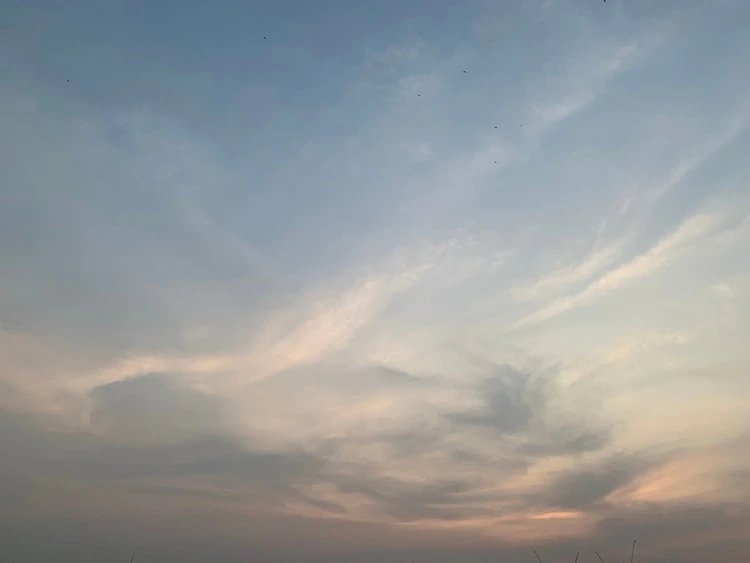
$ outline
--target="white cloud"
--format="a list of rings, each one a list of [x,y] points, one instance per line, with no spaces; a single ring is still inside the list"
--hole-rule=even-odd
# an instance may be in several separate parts
[[[622,205],[622,211],[626,212],[634,202],[642,201],[647,205],[651,205],[668,194],[684,179],[701,165],[736,138],[750,123],[750,97],[741,103],[739,109],[734,112],[723,127],[716,133],[700,143],[693,153],[679,161],[667,174],[665,180],[655,187],[649,186],[634,195],[630,195],[625,198]]]
[[[516,299],[523,301],[533,299],[538,296],[540,292],[588,280],[594,275],[617,259],[621,251],[620,246],[615,244],[594,250],[582,262],[564,267],[546,275],[530,286],[513,288],[511,292]]]
[[[397,295],[410,289],[431,270],[454,245],[449,241],[420,251],[409,250],[396,257],[385,270],[364,276],[339,292],[321,288],[308,294],[297,304],[274,312],[258,330],[254,339],[245,349],[214,355],[142,355],[119,360],[105,367],[68,379],[65,383],[66,391],[83,395],[96,386],[145,374],[158,372],[179,373],[196,385],[211,391],[222,389],[226,392],[284,371],[296,366],[320,362],[344,349],[352,338],[364,327]]]
[[[712,285],[709,289],[711,293],[719,297],[726,298],[730,298],[733,296],[734,292],[733,288],[729,284],[725,283],[719,283]]]
[[[524,129],[527,134],[534,136],[580,112],[604,93],[607,85],[613,78],[630,69],[670,37],[669,29],[662,28],[655,30],[651,30],[636,38],[614,46],[591,43],[587,44],[585,52],[576,51],[572,54],[559,77],[551,78],[552,85],[546,84],[538,89],[545,93],[533,96],[526,109],[527,119]],[[554,95],[547,94],[550,90],[555,91]]]
[[[638,361],[644,354],[659,348],[682,346],[691,340],[691,335],[685,332],[661,332],[652,330],[617,342],[601,351],[597,355],[597,362],[602,365]]]
[[[595,93],[591,90],[579,90],[581,91],[566,95],[558,99],[545,101],[532,104],[527,111],[528,116],[526,128],[533,133],[549,128],[562,121],[579,112],[583,109],[595,99]]]
[[[688,244],[711,232],[722,221],[718,215],[705,213],[699,213],[688,218],[672,233],[660,241],[650,249],[629,262],[606,273],[579,293],[558,299],[542,309],[520,320],[515,324],[516,328],[543,323],[579,306],[587,304],[619,288],[629,282],[648,276],[678,258]]]

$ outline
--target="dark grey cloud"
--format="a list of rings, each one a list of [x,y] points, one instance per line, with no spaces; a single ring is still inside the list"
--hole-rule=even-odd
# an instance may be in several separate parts
[[[71,476],[100,480],[129,480],[154,478],[163,479],[177,479],[185,477],[205,476],[218,478],[225,484],[240,488],[244,485],[258,483],[271,490],[280,490],[294,483],[296,477],[307,481],[322,463],[315,456],[299,451],[268,451],[247,449],[231,438],[218,436],[190,439],[175,444],[149,447],[127,447],[105,446],[98,448],[89,458],[77,463],[67,463]]]
[[[0,507],[1,505],[0,513],[5,511],[14,510],[30,499],[33,491],[33,487],[31,479],[24,473],[17,468],[3,468],[0,463]]]
[[[549,507],[568,509],[586,509],[598,503],[610,494],[653,467],[656,461],[632,457],[619,456],[598,465],[585,467],[565,473],[549,484],[541,494],[542,502]]]
[[[492,365],[487,376],[473,386],[480,404],[472,409],[447,413],[427,407],[399,430],[371,431],[355,428],[337,438],[325,440],[320,443],[334,460],[341,448],[387,446],[395,462],[402,463],[435,453],[444,454],[457,466],[480,467],[492,472],[495,478],[516,476],[524,472],[540,457],[571,456],[598,451],[609,445],[612,436],[609,428],[587,427],[587,420],[574,420],[566,424],[556,424],[557,420],[549,416],[550,405],[558,391],[552,380],[540,378],[537,373],[526,373],[507,365]],[[482,506],[491,500],[504,502],[506,506],[521,509],[536,505],[541,511],[558,507],[587,506],[595,503],[637,471],[631,460],[623,460],[621,465],[589,466],[577,473],[562,475],[552,489],[531,494],[488,498],[481,482],[429,480],[422,483],[381,478],[364,465],[349,466],[346,471],[318,475],[319,479],[333,485],[342,492],[363,495],[387,514],[403,521],[426,519],[457,519],[486,514]],[[293,370],[264,384],[278,392],[283,389],[295,393],[304,392],[305,386],[314,383],[322,390],[329,388],[346,396],[354,396],[363,391],[423,390],[452,384],[434,380],[424,380],[407,373],[378,367],[356,371],[335,369],[330,366],[317,366],[310,370]],[[465,438],[465,445],[457,447],[455,442]]]
[[[450,430],[445,425],[424,423],[416,421],[403,430],[399,430],[369,433],[364,435],[341,440],[359,443],[363,445],[373,444],[384,445],[388,447],[392,456],[398,460],[405,460],[429,452],[433,452],[443,448],[446,437]]]
[[[632,540],[637,539],[637,560],[660,563],[715,561],[739,562],[748,560],[750,553],[750,538],[743,532],[750,524],[750,510],[746,504],[717,503],[713,504],[696,504],[687,501],[667,507],[645,504],[634,510],[605,513],[589,543],[608,561],[623,560],[630,555]]]
[[[167,376],[152,376],[100,387],[92,394],[98,421],[121,438],[113,441],[108,434],[70,433],[44,425],[41,420],[18,414],[0,413],[0,475],[6,484],[0,491],[5,500],[0,539],[9,550],[36,561],[57,551],[60,560],[107,561],[107,551],[140,551],[164,561],[197,561],[212,557],[235,562],[254,556],[272,561],[316,561],[324,551],[334,560],[388,561],[525,560],[531,557],[530,548],[537,548],[547,561],[571,558],[580,549],[584,563],[595,548],[613,560],[625,553],[636,536],[645,562],[691,561],[692,550],[678,550],[682,531],[702,538],[700,546],[713,545],[713,554],[748,553],[738,530],[728,537],[726,527],[750,522],[748,511],[721,504],[711,510],[686,504],[684,511],[668,511],[647,507],[638,512],[615,513],[601,500],[658,462],[656,457],[640,459],[622,456],[562,474],[541,492],[504,498],[485,492],[481,481],[435,478],[416,481],[382,477],[364,464],[343,467],[334,463],[341,443],[322,443],[308,451],[256,449],[221,431],[221,416],[212,417],[222,409],[213,398],[182,386]],[[242,510],[259,502],[307,504],[334,515],[347,517],[344,506],[308,495],[302,487],[309,484],[328,484],[345,493],[356,493],[369,499],[384,513],[404,523],[425,519],[460,520],[470,517],[495,515],[485,504],[501,502],[510,508],[581,509],[604,518],[595,535],[575,540],[557,540],[521,548],[499,544],[483,547],[482,540],[461,551],[430,547],[437,540],[413,537],[394,548],[382,547],[398,530],[386,527],[350,528],[351,523],[318,521],[268,514],[265,521],[250,517],[245,540],[222,536],[218,526],[233,526],[244,518]],[[13,512],[22,513],[33,497],[38,482],[52,478],[81,487],[102,485],[111,493],[163,504],[190,508],[192,501],[215,503],[221,517],[214,523],[177,510],[161,524],[145,513],[139,522],[126,515],[104,517],[73,508],[66,523],[44,519],[44,499],[36,499],[37,515],[30,519],[13,519]],[[175,414],[164,413],[181,430],[155,444],[131,439],[129,418],[143,412],[144,420],[158,421],[158,413],[170,406]],[[466,448],[452,450],[458,462],[497,466],[497,471],[520,472],[527,457],[513,449],[494,460],[483,452]],[[343,529],[360,536],[360,547],[328,540]],[[205,416],[212,433],[179,422],[194,415]],[[416,428],[415,436],[383,435],[379,439],[411,442],[424,429]],[[153,391],[155,398],[137,409],[142,396]],[[520,465],[503,467],[503,459]],[[284,538],[293,538],[294,546],[287,546]],[[196,486],[195,478],[211,487]],[[431,447],[445,447],[436,440]]]
[[[91,424],[97,432],[103,432],[114,438],[123,438],[132,442],[160,440],[165,441],[174,441],[217,432],[226,422],[224,400],[180,385],[174,375],[153,374],[107,384],[95,388],[91,393],[93,406],[90,417]]]
[[[532,405],[528,397],[530,376],[519,371],[509,366],[498,366],[491,375],[478,389],[483,404],[480,408],[467,412],[450,413],[446,415],[452,423],[459,425],[471,425],[485,427],[503,433],[512,433],[517,432],[527,427],[531,421],[534,414]]]
[[[475,392],[480,400],[480,406],[466,411],[447,413],[446,418],[455,431],[462,431],[468,428],[475,427],[492,433],[505,450],[512,451],[520,458],[536,458],[575,455],[602,450],[612,441],[612,428],[566,413],[562,419],[558,412],[555,417],[550,417],[550,406],[558,396],[559,390],[554,383],[554,379],[546,374],[525,373],[508,365],[492,365],[489,374],[476,388]]]
[[[0,443],[4,453],[3,465],[11,470],[32,476],[53,476],[57,478],[88,482],[128,482],[151,479],[175,479],[198,476],[212,476],[237,486],[250,483],[259,483],[271,489],[282,489],[298,477],[303,480],[316,472],[323,462],[313,455],[302,451],[278,451],[252,450],[230,436],[211,436],[195,437],[168,444],[140,445],[112,442],[106,438],[82,432],[71,433],[44,428],[31,421],[9,415],[3,415]]]
[[[288,448],[257,448],[233,435],[225,423],[225,404],[215,397],[180,385],[173,377],[152,375],[100,386],[92,392],[91,430],[66,431],[47,424],[44,420],[17,413],[0,413],[0,448],[3,452],[2,474],[22,475],[33,482],[49,479],[72,483],[103,484],[116,490],[125,490],[134,487],[160,494],[185,486],[182,481],[199,478],[213,482],[220,493],[242,495],[249,489],[273,501],[282,502],[286,494],[295,494],[294,485],[314,481],[325,465],[324,454]]]
[[[378,503],[385,513],[402,521],[409,521],[430,518],[451,520],[465,518],[466,512],[455,507],[465,495],[470,494],[475,488],[475,484],[460,480],[440,480],[418,483],[390,478],[376,477],[368,477],[364,474],[358,472],[354,474],[334,476],[334,482],[339,490],[345,493],[355,493],[363,495]]]
[[[311,506],[322,510],[330,514],[340,515],[348,513],[346,509],[340,505],[334,502],[316,499],[304,494],[299,493],[293,497],[297,500],[300,500]]]
[[[12,554],[19,561],[54,561],[69,562],[128,561],[131,553],[136,552],[136,560],[193,563],[209,559],[236,563],[253,559],[283,563],[289,562],[360,561],[365,563],[428,562],[447,563],[459,560],[475,563],[536,561],[531,549],[537,550],[545,562],[572,561],[580,550],[579,563],[599,563],[592,550],[598,550],[608,563],[628,561],[633,538],[638,540],[635,561],[646,563],[701,563],[705,561],[744,563],[750,554],[750,540],[745,533],[750,520],[748,508],[704,507],[685,505],[678,508],[626,511],[605,518],[589,537],[553,539],[526,544],[510,544],[446,530],[421,534],[414,530],[400,535],[398,528],[341,521],[318,521],[293,518],[245,518],[241,527],[242,534],[229,535],[227,521],[219,517],[201,519],[178,513],[172,519],[157,521],[145,513],[139,518],[50,519],[41,517],[10,522],[0,527],[0,538],[5,554]]]
[[[529,436],[516,450],[521,454],[533,457],[547,457],[579,454],[601,450],[611,442],[612,436],[610,429],[594,429],[578,428],[570,426],[547,428],[536,436]]]

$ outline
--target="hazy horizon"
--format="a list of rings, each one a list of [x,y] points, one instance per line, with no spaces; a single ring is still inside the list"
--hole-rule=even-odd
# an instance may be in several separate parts
[[[635,538],[642,563],[746,562],[750,554],[750,97],[750,3],[741,0],[693,1],[601,0],[309,2],[7,1],[0,4],[0,558],[7,561],[146,562],[248,561],[537,561],[596,561],[627,562]]]

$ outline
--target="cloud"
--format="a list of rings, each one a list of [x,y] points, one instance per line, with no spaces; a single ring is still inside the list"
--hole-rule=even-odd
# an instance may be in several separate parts
[[[519,372],[508,366],[503,366],[484,383],[480,389],[483,406],[468,413],[453,413],[448,415],[452,423],[460,425],[473,425],[487,427],[502,433],[519,431],[528,425],[533,415],[532,408],[525,395],[528,391],[529,380],[527,375]]]
[[[620,245],[611,245],[603,248],[594,250],[579,263],[559,269],[544,276],[530,286],[514,288],[512,292],[517,299],[526,300],[535,298],[540,292],[588,280],[602,269],[608,266],[618,258],[621,252]]]
[[[543,434],[522,443],[519,448],[519,452],[527,456],[542,457],[549,457],[567,455],[574,455],[603,450],[612,440],[611,431],[604,429],[584,429],[567,426],[550,428]]]
[[[748,552],[748,472],[744,333],[747,223],[741,150],[748,117],[741,65],[726,64],[747,42],[739,27],[724,26],[717,41],[710,21],[743,22],[738,6],[714,6],[684,34],[684,12],[660,5],[650,9],[561,1],[497,7],[442,6],[438,11],[391,4],[297,13],[207,10],[188,4],[164,26],[161,10],[70,7],[46,15],[12,7],[2,65],[11,78],[0,90],[0,120],[7,150],[0,154],[0,248],[5,267],[0,289],[0,544],[15,559],[101,561],[136,552],[136,561],[456,561],[525,560],[537,549],[546,562],[599,550],[610,560],[626,559],[633,536],[649,562],[711,560]],[[539,325],[607,297],[606,303],[549,331],[512,330]],[[632,294],[618,291],[638,281],[639,315],[631,314]],[[699,208],[710,187],[726,207]],[[73,84],[51,85],[62,68]],[[54,50],[31,45],[40,32]]]
[[[710,233],[721,223],[721,218],[713,214],[699,213],[686,218],[673,232],[653,246],[649,250],[626,263],[602,275],[580,292],[554,301],[549,305],[538,311],[521,319],[515,324],[516,328],[539,324],[550,320],[571,310],[600,298],[630,282],[650,275],[674,261],[684,252],[688,244]]]
[[[669,39],[670,33],[667,28],[648,30],[640,36],[618,44],[608,40],[587,43],[585,50],[573,52],[560,75],[549,78],[544,88],[538,90],[546,92],[533,98],[526,109],[525,131],[531,135],[536,135],[559,124],[582,111],[605,93],[608,82],[635,65],[646,57],[655,49]],[[550,90],[560,92],[552,97],[546,94]]]
[[[607,561],[625,556],[629,557],[633,538],[637,538],[637,555],[645,559],[662,562],[673,561],[678,557],[685,559],[693,558],[697,561],[705,557],[716,556],[719,552],[728,561],[740,561],[750,546],[746,541],[725,541],[734,534],[734,527],[748,521],[747,511],[741,508],[684,506],[665,509],[653,506],[645,506],[639,509],[614,513],[603,519],[599,526],[598,550]]]
[[[642,460],[616,458],[591,468],[579,468],[575,471],[563,474],[547,487],[543,493],[543,500],[549,507],[563,509],[584,509],[602,501],[617,489],[627,485],[647,470],[650,464],[644,464]]]
[[[335,484],[340,492],[362,495],[379,504],[385,514],[399,522],[437,518],[438,519],[460,519],[467,515],[455,507],[464,493],[471,491],[471,484],[463,481],[409,482],[383,478],[368,480],[356,477],[343,477]]]
[[[367,324],[395,295],[408,289],[427,271],[433,267],[432,260],[419,264],[399,267],[392,272],[386,272],[367,278],[350,289],[325,301],[314,302],[310,316],[297,325],[289,333],[282,333],[270,342],[263,336],[259,345],[264,348],[261,370],[267,373],[276,373],[297,365],[320,361],[330,354],[343,348],[358,330]],[[267,328],[273,331],[276,326],[283,330],[284,316],[283,312],[279,319],[271,319]]]
[[[232,331],[219,329],[231,325],[241,301],[247,325],[275,294],[268,281],[274,279],[254,245],[223,220],[221,227],[209,211],[217,196],[231,191],[233,180],[214,160],[209,147],[177,123],[149,111],[96,112],[86,107],[74,115],[55,113],[40,103],[21,113],[13,113],[12,95],[2,91],[0,109],[8,126],[5,134],[14,136],[13,151],[4,155],[6,189],[2,193],[4,223],[3,252],[13,264],[12,275],[5,280],[1,304],[5,318],[52,345],[67,349],[86,348],[89,356],[110,359],[135,350],[215,346],[220,331],[227,340]],[[115,126],[129,142],[127,147],[113,142],[106,132]],[[32,153],[47,163],[42,173],[28,157]],[[69,167],[70,162],[88,163],[82,167]]]
[[[550,382],[539,382],[538,376],[506,365],[495,366],[471,384],[440,377],[417,377],[402,371],[375,366],[368,368],[331,364],[295,368],[252,387],[257,403],[249,402],[256,429],[295,443],[317,444],[320,451],[326,451],[327,467],[303,492],[309,498],[336,504],[352,519],[410,521],[454,520],[510,508],[491,507],[495,496],[482,491],[502,479],[518,479],[535,463],[598,452],[611,444],[611,432],[579,417],[576,421],[557,412],[553,406],[560,391]],[[442,491],[445,483],[464,483],[459,491],[449,487],[443,500],[424,497],[425,491]],[[443,397],[466,402],[463,410],[447,409]]]
[[[93,434],[63,432],[43,427],[19,415],[4,415],[0,437],[6,470],[30,480],[30,487],[88,486],[94,497],[103,485],[109,493],[138,499],[142,510],[167,498],[190,511],[207,509],[233,515],[242,505],[264,506],[266,518],[288,518],[284,526],[296,526],[294,519],[303,516],[311,527],[325,521],[395,526],[415,526],[426,531],[445,525],[459,526],[451,533],[497,533],[502,537],[535,538],[541,548],[555,550],[554,537],[579,537],[615,514],[616,506],[625,507],[620,526],[633,526],[628,513],[641,510],[612,493],[633,490],[662,457],[608,454],[614,435],[605,429],[587,425],[581,417],[572,422],[557,412],[560,388],[510,366],[498,366],[467,387],[480,401],[457,415],[434,406],[438,426],[421,426],[421,416],[401,419],[400,434],[345,426],[337,439],[306,440],[304,448],[278,444],[275,448],[227,433],[222,424],[225,404],[165,376],[148,376],[106,385],[94,391]],[[468,385],[448,380],[426,380],[401,371],[382,367],[356,372],[322,366],[317,373],[301,367],[262,383],[276,389],[272,396],[261,393],[260,400],[295,390],[314,404],[325,387],[338,394],[337,404],[360,395],[363,399],[381,391],[394,396],[438,388],[453,393]],[[140,436],[162,416],[164,429],[157,432],[158,441]],[[369,450],[380,443],[392,448],[386,458],[370,457]],[[24,510],[29,498],[16,496],[15,507]],[[89,508],[81,507],[75,514],[85,519],[91,518]],[[377,533],[392,534],[381,529],[362,544],[371,546]],[[672,474],[680,469],[665,465],[659,470]],[[476,431],[481,427],[491,431],[486,436]],[[425,549],[418,542],[412,549]]]
[[[713,294],[719,297],[726,298],[731,298],[734,292],[732,288],[729,284],[725,283],[719,283],[712,285],[709,289]]]
[[[677,511],[652,508],[610,515],[593,531],[595,539],[559,539],[535,543],[532,548],[527,544],[499,543],[447,528],[431,535],[412,528],[402,533],[381,525],[349,525],[340,521],[322,522],[311,526],[307,533],[300,522],[288,521],[286,530],[294,534],[295,542],[281,549],[271,547],[272,530],[263,520],[245,517],[244,540],[251,539],[253,548],[241,540],[240,532],[223,520],[182,518],[180,528],[161,524],[163,541],[153,541],[145,529],[156,524],[153,519],[144,514],[141,525],[104,516],[86,527],[76,520],[67,520],[62,523],[40,520],[12,524],[0,530],[0,536],[8,550],[19,550],[41,560],[65,553],[86,563],[104,559],[112,553],[113,529],[123,529],[127,523],[128,538],[116,544],[126,559],[134,550],[137,557],[158,557],[160,561],[198,562],[214,554],[231,563],[245,561],[252,556],[262,556],[265,560],[322,562],[332,557],[352,559],[369,563],[402,561],[405,552],[417,563],[454,561],[462,556],[469,562],[534,559],[531,549],[535,549],[545,561],[574,559],[576,552],[581,551],[581,561],[598,561],[593,553],[594,548],[608,561],[628,561],[633,539],[637,537],[636,557],[656,563],[668,563],[678,560],[710,560],[713,556],[732,563],[740,563],[750,547],[741,532],[750,520],[747,510],[698,507],[683,507]],[[338,539],[335,545],[320,545],[320,538],[332,534]],[[219,545],[208,547],[205,542],[211,536]],[[392,534],[393,541],[382,542],[385,532]],[[43,537],[45,542],[32,542],[33,536]]]
[[[302,365],[319,363],[341,351],[357,333],[369,323],[398,295],[409,290],[440,262],[448,247],[444,245],[428,245],[427,249],[406,249],[383,268],[351,281],[347,279],[339,291],[323,288],[309,291],[292,305],[281,308],[261,322],[256,321],[257,329],[251,340],[235,348],[227,347],[219,353],[195,355],[190,353],[154,354],[133,353],[110,361],[89,361],[73,356],[67,351],[54,361],[60,365],[64,360],[67,377],[56,383],[50,382],[47,370],[55,355],[55,350],[13,332],[4,332],[0,334],[14,350],[10,358],[14,365],[21,359],[15,360],[24,350],[39,348],[33,355],[48,358],[38,369],[41,387],[36,389],[33,381],[21,377],[16,383],[24,393],[29,393],[42,402],[38,407],[83,396],[93,388],[104,386],[110,383],[156,373],[172,373],[197,385],[215,391],[242,388],[254,382]]]
[[[660,332],[656,331],[645,331],[631,337],[620,340],[609,346],[604,347],[597,355],[597,361],[602,365],[636,362],[642,360],[644,355],[656,350],[667,347],[672,349],[688,343],[693,337],[690,333],[675,331]]]
[[[215,432],[203,435],[199,433],[170,441],[128,437],[115,442],[100,434],[48,430],[18,415],[3,415],[3,431],[0,437],[4,451],[4,465],[11,473],[25,475],[33,488],[48,487],[62,491],[72,486],[85,486],[97,491],[104,484],[114,491],[135,491],[134,487],[145,494],[164,494],[171,487],[182,488],[181,496],[193,494],[217,501],[255,497],[279,504],[287,495],[295,497],[294,484],[308,482],[323,466],[325,461],[303,451],[253,449],[232,435]],[[22,512],[28,509],[28,504],[20,508]]]
[[[652,204],[666,196],[687,177],[738,137],[747,128],[750,121],[750,99],[743,99],[737,108],[733,108],[731,114],[719,131],[702,140],[691,154],[681,159],[678,164],[669,170],[664,181],[655,187],[649,187],[639,196],[630,196],[626,198],[622,206],[625,211],[635,200],[644,199],[648,204]]]
[[[94,388],[91,394],[93,404],[89,422],[96,431],[112,438],[125,440],[129,442],[175,442],[219,431],[224,423],[224,400],[176,384],[174,376],[158,375],[148,375],[106,384]]]

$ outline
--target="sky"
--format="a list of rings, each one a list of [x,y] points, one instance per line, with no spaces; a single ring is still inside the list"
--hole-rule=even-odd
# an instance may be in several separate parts
[[[231,562],[522,562],[566,560],[626,562],[636,539],[635,563],[747,562],[750,552],[750,178],[750,3],[740,0],[598,0],[307,2],[84,0],[70,2],[3,0],[0,4],[0,539],[4,560],[16,562]]]

